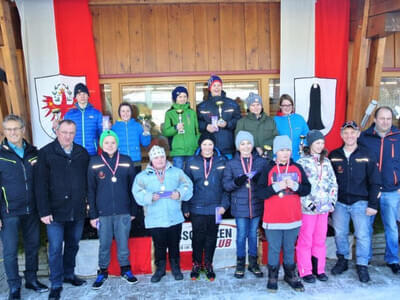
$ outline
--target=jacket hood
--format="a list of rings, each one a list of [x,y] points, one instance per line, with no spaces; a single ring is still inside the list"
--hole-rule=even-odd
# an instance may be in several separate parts
[[[176,109],[174,110],[181,109],[186,110],[190,108],[190,103],[180,104],[174,103],[171,107],[171,109]]]
[[[377,135],[375,128],[376,124],[374,123],[372,123],[370,127],[363,132],[368,135]],[[392,126],[390,131],[389,134],[390,135],[396,134],[400,134],[400,130],[397,127],[393,126]]]

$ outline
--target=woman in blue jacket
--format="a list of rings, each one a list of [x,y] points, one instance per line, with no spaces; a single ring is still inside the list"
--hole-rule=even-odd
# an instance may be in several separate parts
[[[300,151],[303,149],[300,149],[300,136],[304,136],[305,138],[309,130],[308,126],[306,122],[302,116],[294,112],[294,102],[290,95],[284,93],[280,98],[279,104],[280,110],[274,118],[280,136],[281,135],[288,135],[292,143],[292,157],[295,162],[300,158]]]
[[[122,102],[118,109],[118,114],[120,119],[112,126],[112,130],[118,134],[119,140],[119,150],[121,154],[128,155],[134,163],[135,169],[137,173],[141,171],[141,150],[140,145],[147,147],[151,141],[151,137],[150,132],[146,129],[145,131],[143,128],[133,117],[133,112],[132,108],[130,104],[126,102]]]

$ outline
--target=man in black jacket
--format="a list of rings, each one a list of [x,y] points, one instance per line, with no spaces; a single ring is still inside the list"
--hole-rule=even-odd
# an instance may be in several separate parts
[[[21,279],[18,272],[18,236],[19,229],[21,229],[25,253],[25,287],[40,292],[46,292],[48,288],[37,280],[38,260],[38,252],[40,245],[40,237],[39,218],[36,209],[33,187],[33,174],[34,166],[37,161],[37,149],[23,139],[25,128],[25,123],[19,116],[13,115],[7,115],[3,122],[3,128],[5,137],[0,146],[0,183],[2,191],[0,197],[0,235],[3,243],[4,265],[10,291],[10,295],[9,299],[20,299],[20,295]]]
[[[51,290],[48,299],[59,299],[62,289],[62,282],[70,283],[75,286],[79,286],[87,282],[74,275],[75,259],[79,247],[79,243],[82,233],[84,221],[86,214],[87,180],[87,173],[89,158],[87,151],[81,146],[73,142],[76,131],[76,124],[70,120],[62,120],[56,131],[57,139],[40,149],[39,153],[35,179],[35,189],[39,214],[42,222],[46,225],[49,244],[49,261]]]

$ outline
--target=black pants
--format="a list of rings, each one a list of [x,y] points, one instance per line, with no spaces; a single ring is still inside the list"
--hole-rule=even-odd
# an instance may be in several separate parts
[[[194,263],[201,264],[204,250],[204,264],[212,264],[214,254],[217,240],[218,224],[215,223],[215,215],[201,215],[191,214],[192,230],[193,235],[192,238],[192,260]]]
[[[171,226],[167,228],[151,228],[151,235],[153,240],[155,253],[155,261],[156,263],[162,260],[166,260],[166,251],[168,248],[169,258],[172,259],[179,259],[180,256],[179,245],[181,237],[182,224],[176,224],[178,225]]]

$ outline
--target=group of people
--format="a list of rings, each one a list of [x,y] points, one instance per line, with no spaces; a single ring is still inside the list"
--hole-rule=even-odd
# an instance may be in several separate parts
[[[22,230],[25,252],[25,287],[40,292],[48,291],[48,287],[37,279],[40,221],[46,224],[51,287],[48,299],[60,299],[63,282],[78,286],[86,282],[74,274],[75,262],[85,218],[89,217],[91,225],[99,231],[99,269],[93,288],[100,289],[108,277],[111,242],[116,239],[118,261],[121,268],[121,278],[130,284],[138,283],[130,267],[128,241],[131,223],[142,207],[145,215],[144,222],[152,237],[156,269],[150,282],[159,282],[166,273],[167,257],[175,280],[182,280],[179,248],[182,226],[186,216],[193,224],[191,280],[199,279],[203,271],[208,280],[214,280],[213,259],[220,219],[229,208],[237,227],[236,251],[237,259],[234,276],[239,279],[245,277],[245,267],[257,277],[263,277],[257,254],[259,225],[263,227],[268,244],[268,291],[275,292],[278,288],[281,249],[283,253],[284,280],[296,291],[304,291],[303,282],[328,281],[325,269],[328,215],[332,213],[338,261],[330,272],[337,276],[348,269],[349,249],[348,235],[350,218],[353,222],[356,239],[356,266],[360,282],[369,282],[368,264],[372,256],[371,240],[375,215],[380,207],[386,238],[385,261],[394,273],[399,273],[397,217],[400,198],[400,131],[392,125],[392,110],[388,107],[379,107],[375,112],[373,125],[363,133],[354,121],[345,122],[341,128],[343,146],[327,153],[323,134],[317,130],[310,130],[302,117],[294,112],[294,104],[290,95],[281,95],[279,114],[273,118],[264,113],[261,96],[251,92],[246,100],[247,114],[242,117],[238,103],[226,97],[220,76],[212,75],[208,81],[209,97],[197,106],[197,113],[189,107],[187,89],[180,86],[172,91],[173,106],[166,113],[162,132],[170,141],[170,153],[173,163],[169,162],[164,148],[154,144],[149,151],[149,164],[141,171],[141,146],[147,147],[151,141],[150,130],[134,120],[131,104],[123,102],[118,109],[119,120],[109,129],[103,130],[101,113],[88,103],[89,91],[84,84],[75,85],[76,104],[55,127],[56,139],[39,150],[24,140],[25,122],[15,114],[5,117],[3,123],[4,138],[0,150],[1,219],[0,234],[3,242],[4,262],[11,299],[20,299],[21,279],[17,271],[18,231]]]

